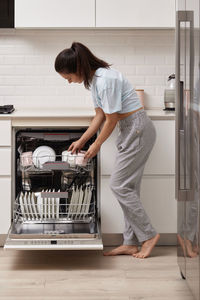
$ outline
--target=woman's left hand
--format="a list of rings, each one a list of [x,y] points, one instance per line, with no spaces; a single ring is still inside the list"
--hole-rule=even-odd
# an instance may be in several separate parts
[[[89,158],[93,158],[98,153],[100,149],[100,145],[98,145],[98,144],[94,142],[89,148],[86,153],[84,157],[88,159]]]

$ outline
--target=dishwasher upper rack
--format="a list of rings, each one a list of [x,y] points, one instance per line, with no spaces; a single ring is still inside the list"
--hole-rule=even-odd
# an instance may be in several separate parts
[[[83,172],[87,171],[88,172],[92,170],[94,162],[94,159],[89,159],[85,162],[83,164],[83,156],[78,154],[73,155],[75,156],[70,156],[70,160],[67,159],[69,158],[65,155],[54,155],[56,156],[46,155],[34,156],[30,154],[30,156],[24,159],[23,153],[19,156],[18,162],[18,166],[22,173],[23,172],[38,173],[49,172],[58,170],[62,171]],[[41,162],[44,161],[44,163]],[[64,162],[63,160],[64,157]]]
[[[68,192],[47,192],[39,193],[25,192],[24,195],[27,194],[26,201],[20,199],[21,193],[17,196],[14,203],[13,216],[15,224],[19,221],[25,223],[92,223],[95,219],[96,209],[95,194],[93,189],[92,191],[91,198],[85,199],[85,193],[81,200],[80,197],[76,200],[72,202],[72,199],[68,199]],[[43,195],[43,197],[36,197],[35,194]]]

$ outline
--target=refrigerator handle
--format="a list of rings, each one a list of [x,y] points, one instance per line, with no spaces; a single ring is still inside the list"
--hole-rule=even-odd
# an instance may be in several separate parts
[[[189,88],[190,94],[190,100],[193,96],[193,80],[194,58],[194,43],[193,41],[194,15],[193,11],[177,11],[176,14],[176,71],[175,69],[176,77],[176,141],[175,164],[175,170],[176,168],[175,177],[175,196],[178,200],[178,194],[180,190],[187,191],[185,184],[182,188],[180,183],[181,179],[180,166],[180,139],[186,137],[185,118],[184,119],[185,114],[184,99],[184,83],[180,79],[180,53],[181,55],[180,42],[181,22],[189,22],[190,26],[190,78],[189,82],[190,86]],[[187,161],[191,161],[192,155],[191,151],[188,152],[184,146],[184,154],[191,157],[187,157]],[[190,182],[192,182],[191,173],[191,168],[190,171]],[[191,126],[191,117],[190,119],[190,128],[193,128]],[[183,143],[186,145],[188,143]]]

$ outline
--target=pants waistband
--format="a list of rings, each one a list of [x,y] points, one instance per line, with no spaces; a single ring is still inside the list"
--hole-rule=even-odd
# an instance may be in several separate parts
[[[123,119],[118,122],[119,126],[119,128],[121,128],[125,126],[131,125],[134,121],[135,120],[139,118],[142,118],[146,116],[146,113],[144,109],[143,109],[141,110],[140,110],[134,113]]]

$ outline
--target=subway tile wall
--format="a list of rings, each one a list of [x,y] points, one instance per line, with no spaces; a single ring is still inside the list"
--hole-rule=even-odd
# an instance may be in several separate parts
[[[174,30],[16,30],[0,29],[0,105],[7,104],[13,104],[17,107],[63,107],[78,108],[76,107],[92,108],[92,103],[90,91],[86,90],[82,84],[69,84],[60,76],[54,71],[54,61],[57,54],[62,50],[71,46],[72,41],[80,41],[89,47],[95,55],[103,59],[112,64],[112,67],[118,69],[126,76],[136,89],[144,89],[145,93],[145,108],[163,108],[164,94],[164,89],[166,85],[168,75],[175,72],[175,43]]]

